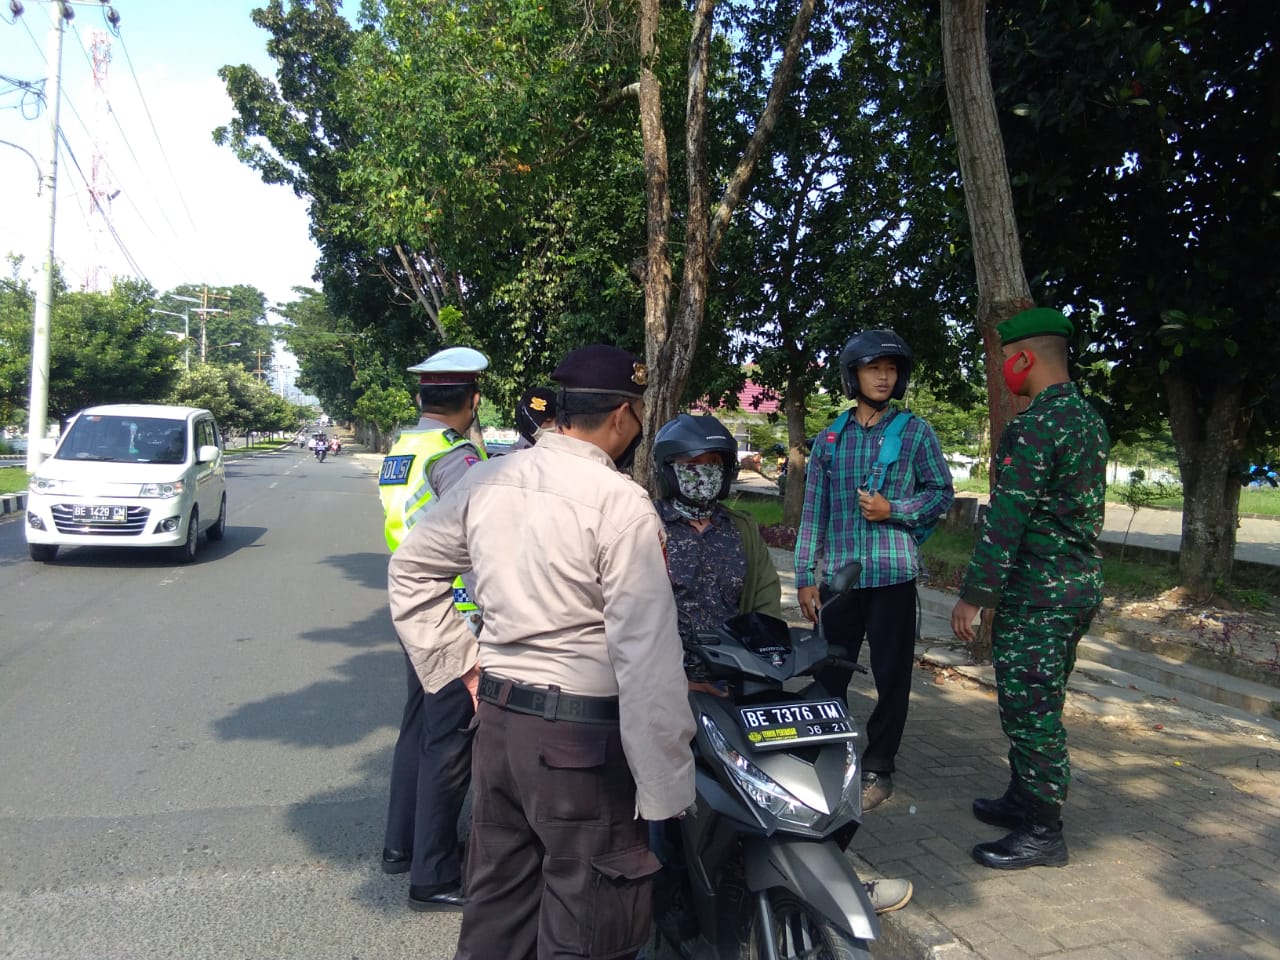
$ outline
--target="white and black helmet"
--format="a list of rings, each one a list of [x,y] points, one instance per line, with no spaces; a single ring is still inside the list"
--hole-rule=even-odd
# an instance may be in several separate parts
[[[693,415],[684,413],[670,420],[659,429],[653,447],[652,460],[660,494],[664,498],[685,499],[681,493],[670,463],[680,457],[695,457],[709,452],[718,454],[724,465],[724,475],[716,500],[727,496],[731,485],[738,473],[737,441],[724,425],[712,415]]]
[[[857,370],[876,359],[891,358],[897,363],[898,377],[891,398],[901,400],[905,395],[913,363],[913,353],[905,341],[892,330],[869,330],[853,336],[842,349],[839,360],[843,389],[847,398],[852,399],[859,397]]]

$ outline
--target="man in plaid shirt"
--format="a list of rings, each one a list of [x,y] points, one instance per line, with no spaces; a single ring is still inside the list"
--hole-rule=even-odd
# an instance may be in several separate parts
[[[919,567],[918,533],[931,527],[950,507],[954,494],[950,471],[934,431],[927,423],[890,405],[889,400],[903,398],[912,366],[912,350],[895,332],[879,329],[855,335],[845,346],[839,358],[844,391],[857,405],[817,438],[807,471],[805,501],[795,552],[797,596],[803,614],[815,624],[833,574],[853,561],[861,562],[861,572],[844,616],[835,624],[827,623],[830,642],[847,645],[853,660],[865,637],[877,693],[876,704],[867,722],[867,744],[862,757],[862,795],[864,811],[877,806],[893,794],[892,775],[907,716],[917,623],[916,579]],[[877,491],[867,489],[883,442],[895,418],[909,417],[901,433],[901,451],[895,463],[883,467],[883,483]],[[816,678],[833,694],[845,697],[852,673],[847,668],[827,667]],[[819,556],[823,558],[822,576],[817,569]]]

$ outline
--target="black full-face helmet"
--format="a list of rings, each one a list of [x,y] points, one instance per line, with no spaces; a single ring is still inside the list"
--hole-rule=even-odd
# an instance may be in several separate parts
[[[898,376],[891,398],[901,400],[905,395],[913,363],[913,353],[905,341],[891,330],[871,330],[857,334],[847,342],[840,354],[840,366],[843,389],[847,398],[852,399],[859,397],[857,370],[876,359],[891,358],[897,363]]]
[[[671,464],[676,459],[682,457],[695,457],[708,452],[718,454],[724,466],[724,476],[716,500],[727,496],[731,485],[738,473],[737,441],[724,425],[712,415],[693,415],[685,413],[677,416],[663,425],[657,433],[653,449],[652,462],[662,498],[686,500],[679,490]]]

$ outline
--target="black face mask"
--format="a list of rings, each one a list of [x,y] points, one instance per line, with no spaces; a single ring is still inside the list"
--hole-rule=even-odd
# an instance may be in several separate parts
[[[629,403],[628,408],[640,428],[637,434],[619,456],[613,460],[618,470],[624,472],[630,469],[634,462],[636,453],[643,439],[643,425]]]

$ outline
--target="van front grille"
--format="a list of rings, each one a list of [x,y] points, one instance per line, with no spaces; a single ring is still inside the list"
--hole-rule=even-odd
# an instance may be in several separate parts
[[[87,522],[82,519],[75,519],[72,504],[56,504],[50,509],[58,532],[71,535],[116,536],[127,537],[141,534],[145,531],[150,513],[149,509],[145,507],[131,506],[127,508],[127,519],[124,523],[101,522]]]

